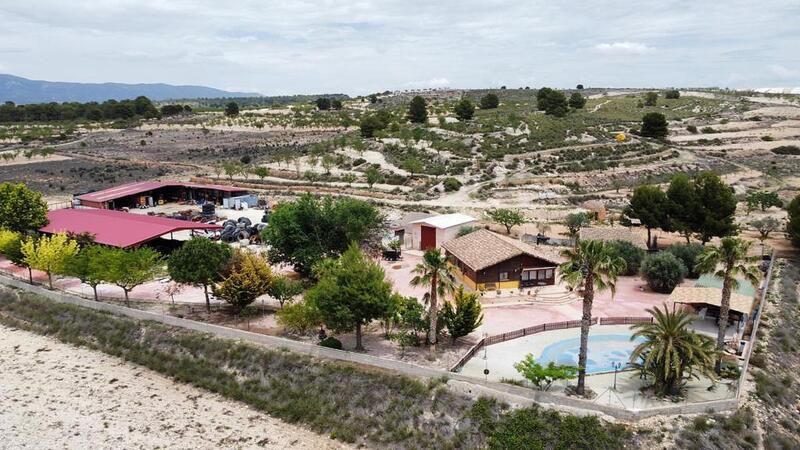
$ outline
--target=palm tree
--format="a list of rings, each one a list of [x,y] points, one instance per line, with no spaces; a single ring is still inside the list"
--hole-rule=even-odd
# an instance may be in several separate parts
[[[425,294],[424,298],[429,306],[429,322],[428,341],[431,346],[431,351],[435,351],[435,346],[437,342],[438,298],[443,297],[454,290],[455,282],[453,273],[454,269],[451,263],[447,261],[443,254],[437,249],[428,249],[423,256],[423,261],[414,268],[412,273],[416,274],[410,282],[410,286],[423,286],[429,288],[429,292]]]
[[[568,261],[559,266],[559,270],[562,280],[573,288],[583,287],[583,312],[581,322],[581,333],[579,359],[578,382],[576,390],[577,395],[585,395],[585,381],[589,331],[592,323],[592,306],[595,293],[610,289],[613,297],[615,290],[617,276],[626,272],[626,261],[618,256],[615,248],[611,245],[602,241],[594,240],[580,240],[574,249],[567,249],[561,253]]]
[[[653,377],[656,392],[666,395],[679,394],[685,380],[693,377],[698,378],[703,375],[713,380],[716,379],[714,368],[718,353],[713,338],[691,331],[690,326],[696,317],[684,310],[670,312],[665,304],[662,309],[656,308],[646,310],[654,317],[654,322],[639,323],[631,327],[635,330],[630,340],[644,337],[645,341],[637,345],[631,354],[630,361],[642,374]]]
[[[739,288],[739,278],[743,278],[757,288],[760,277],[760,273],[756,262],[759,258],[755,256],[748,256],[748,252],[751,246],[751,242],[732,237],[727,237],[722,239],[719,246],[707,246],[697,258],[696,269],[697,273],[706,274],[711,274],[723,280],[719,318],[719,327],[717,339],[717,346],[719,353],[715,371],[720,372],[724,345],[725,332],[727,328],[730,308],[731,292]]]

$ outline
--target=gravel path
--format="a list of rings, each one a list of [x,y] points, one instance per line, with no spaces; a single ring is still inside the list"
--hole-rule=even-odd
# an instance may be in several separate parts
[[[252,409],[245,405],[187,385],[177,383],[155,372],[101,353],[65,344],[50,338],[0,325],[0,437],[0,449],[15,449],[199,449],[223,448],[230,449],[339,449],[347,446],[297,426],[288,424]]]

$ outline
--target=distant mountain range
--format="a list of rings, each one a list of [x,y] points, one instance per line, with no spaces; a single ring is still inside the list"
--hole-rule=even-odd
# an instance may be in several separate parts
[[[12,101],[18,104],[57,102],[82,102],[130,99],[140,96],[145,96],[154,101],[173,99],[215,98],[226,97],[254,97],[260,95],[255,93],[231,92],[203,86],[158,84],[89,83],[55,82],[28,79],[10,75],[0,74],[0,102]]]

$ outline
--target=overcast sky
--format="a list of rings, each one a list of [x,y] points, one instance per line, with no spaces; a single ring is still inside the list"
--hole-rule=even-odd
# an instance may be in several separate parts
[[[0,0],[0,72],[38,79],[57,81],[197,84],[231,90],[252,91],[267,94],[341,92],[357,95],[381,90],[447,86],[456,88],[541,86],[570,87],[576,85],[630,87],[703,86],[740,87],[800,87],[800,0],[591,1],[397,0],[302,1],[296,0]]]

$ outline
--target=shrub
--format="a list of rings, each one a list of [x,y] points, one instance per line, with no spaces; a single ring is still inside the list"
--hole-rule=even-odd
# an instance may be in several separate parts
[[[352,164],[353,167],[357,167],[367,162],[366,161],[364,158],[358,158],[354,160]]]
[[[665,92],[664,97],[667,99],[679,99],[680,97],[680,93],[678,90],[672,89],[674,90],[669,90]]]
[[[295,334],[304,335],[309,333],[321,325],[323,321],[322,316],[317,308],[304,300],[300,300],[289,304],[279,310],[276,314],[278,323],[285,328],[287,332]]]
[[[490,93],[483,96],[480,100],[480,105],[481,109],[496,109],[499,105],[499,99],[497,95],[492,93]]]
[[[451,192],[458,191],[462,187],[462,183],[457,179],[452,177],[448,177],[443,180],[443,187],[446,192]]]
[[[641,267],[641,272],[651,289],[656,292],[663,293],[671,293],[674,288],[683,281],[687,273],[687,269],[679,259],[669,252],[660,252],[654,254],[648,255],[644,260]]]
[[[645,254],[644,250],[627,241],[615,240],[611,244],[617,252],[619,256],[625,260],[627,266],[625,275],[631,276],[639,273],[642,261],[644,258]]]
[[[701,244],[675,244],[666,248],[664,251],[672,254],[682,262],[687,271],[686,278],[697,279],[700,275],[695,269],[697,258],[704,248]]]
[[[552,360],[545,366],[535,361],[533,355],[529,353],[523,360],[514,364],[514,368],[525,378],[535,385],[540,390],[545,391],[549,390],[553,383],[558,380],[567,380],[575,378],[578,371],[577,366],[567,365],[556,365]]]
[[[793,145],[786,145],[784,146],[780,146],[772,149],[771,152],[775,154],[782,155],[800,155],[800,147]]]
[[[341,341],[331,336],[328,336],[319,343],[319,345],[325,347],[340,350],[344,349],[343,348]]]
[[[442,312],[442,321],[445,325],[453,341],[461,337],[466,336],[479,327],[482,322],[483,318],[481,305],[478,299],[478,294],[474,292],[465,292],[463,286],[459,286],[453,296],[453,302],[445,302]]]
[[[698,130],[697,126],[693,125],[688,125],[685,129],[691,133],[696,134],[698,133]]]

